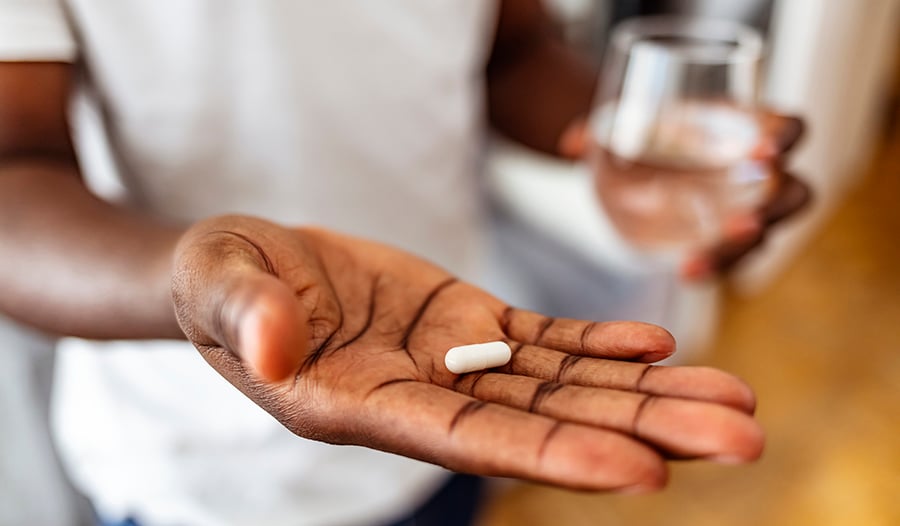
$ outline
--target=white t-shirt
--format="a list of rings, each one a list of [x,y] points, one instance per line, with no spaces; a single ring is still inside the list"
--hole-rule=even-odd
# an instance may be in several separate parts
[[[285,1],[265,0],[0,0],[0,60],[75,60],[83,73],[79,88],[98,105],[120,180],[133,206],[160,217],[188,221],[226,212],[253,214],[290,224],[315,224],[388,242],[424,255],[458,273],[469,274],[478,244],[479,203],[476,177],[482,127],[482,74],[494,24],[495,4],[484,0]],[[329,446],[295,437],[216,374],[184,342],[68,342],[59,359],[54,423],[59,447],[76,482],[109,518],[131,515],[146,524],[346,525],[381,523],[411,510],[440,485],[446,474],[436,467],[362,448]]]

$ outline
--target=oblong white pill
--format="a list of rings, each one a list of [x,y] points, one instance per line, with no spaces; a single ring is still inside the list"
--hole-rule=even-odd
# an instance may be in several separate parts
[[[461,374],[504,365],[511,359],[511,349],[504,341],[494,341],[483,343],[453,347],[445,354],[445,364],[448,370],[455,374]]]

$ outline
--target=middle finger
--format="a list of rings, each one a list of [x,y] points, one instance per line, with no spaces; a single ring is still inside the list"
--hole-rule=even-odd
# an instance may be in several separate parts
[[[690,399],[721,404],[752,414],[755,409],[755,398],[752,391],[743,381],[728,373],[710,367],[671,367],[580,356],[538,346],[511,342],[513,352],[510,362],[497,370],[503,372],[566,384],[621,390],[654,395]]]

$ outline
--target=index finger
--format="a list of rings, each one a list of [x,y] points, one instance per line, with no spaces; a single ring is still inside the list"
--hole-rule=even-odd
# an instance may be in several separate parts
[[[777,158],[785,155],[797,145],[805,133],[805,123],[800,117],[781,114],[773,111],[762,110],[757,117],[760,124],[762,137],[769,141],[769,147],[761,149],[765,152]]]

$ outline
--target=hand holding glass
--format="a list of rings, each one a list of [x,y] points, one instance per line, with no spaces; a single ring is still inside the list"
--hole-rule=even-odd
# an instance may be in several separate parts
[[[755,108],[761,41],[755,30],[726,21],[670,17],[654,17],[629,20],[614,30],[604,66],[596,106],[591,119],[591,144],[589,157],[604,208],[621,235],[636,247],[665,252],[705,249],[722,239],[726,224],[731,218],[753,213],[772,193],[776,182],[768,163],[761,156],[762,135]]]

